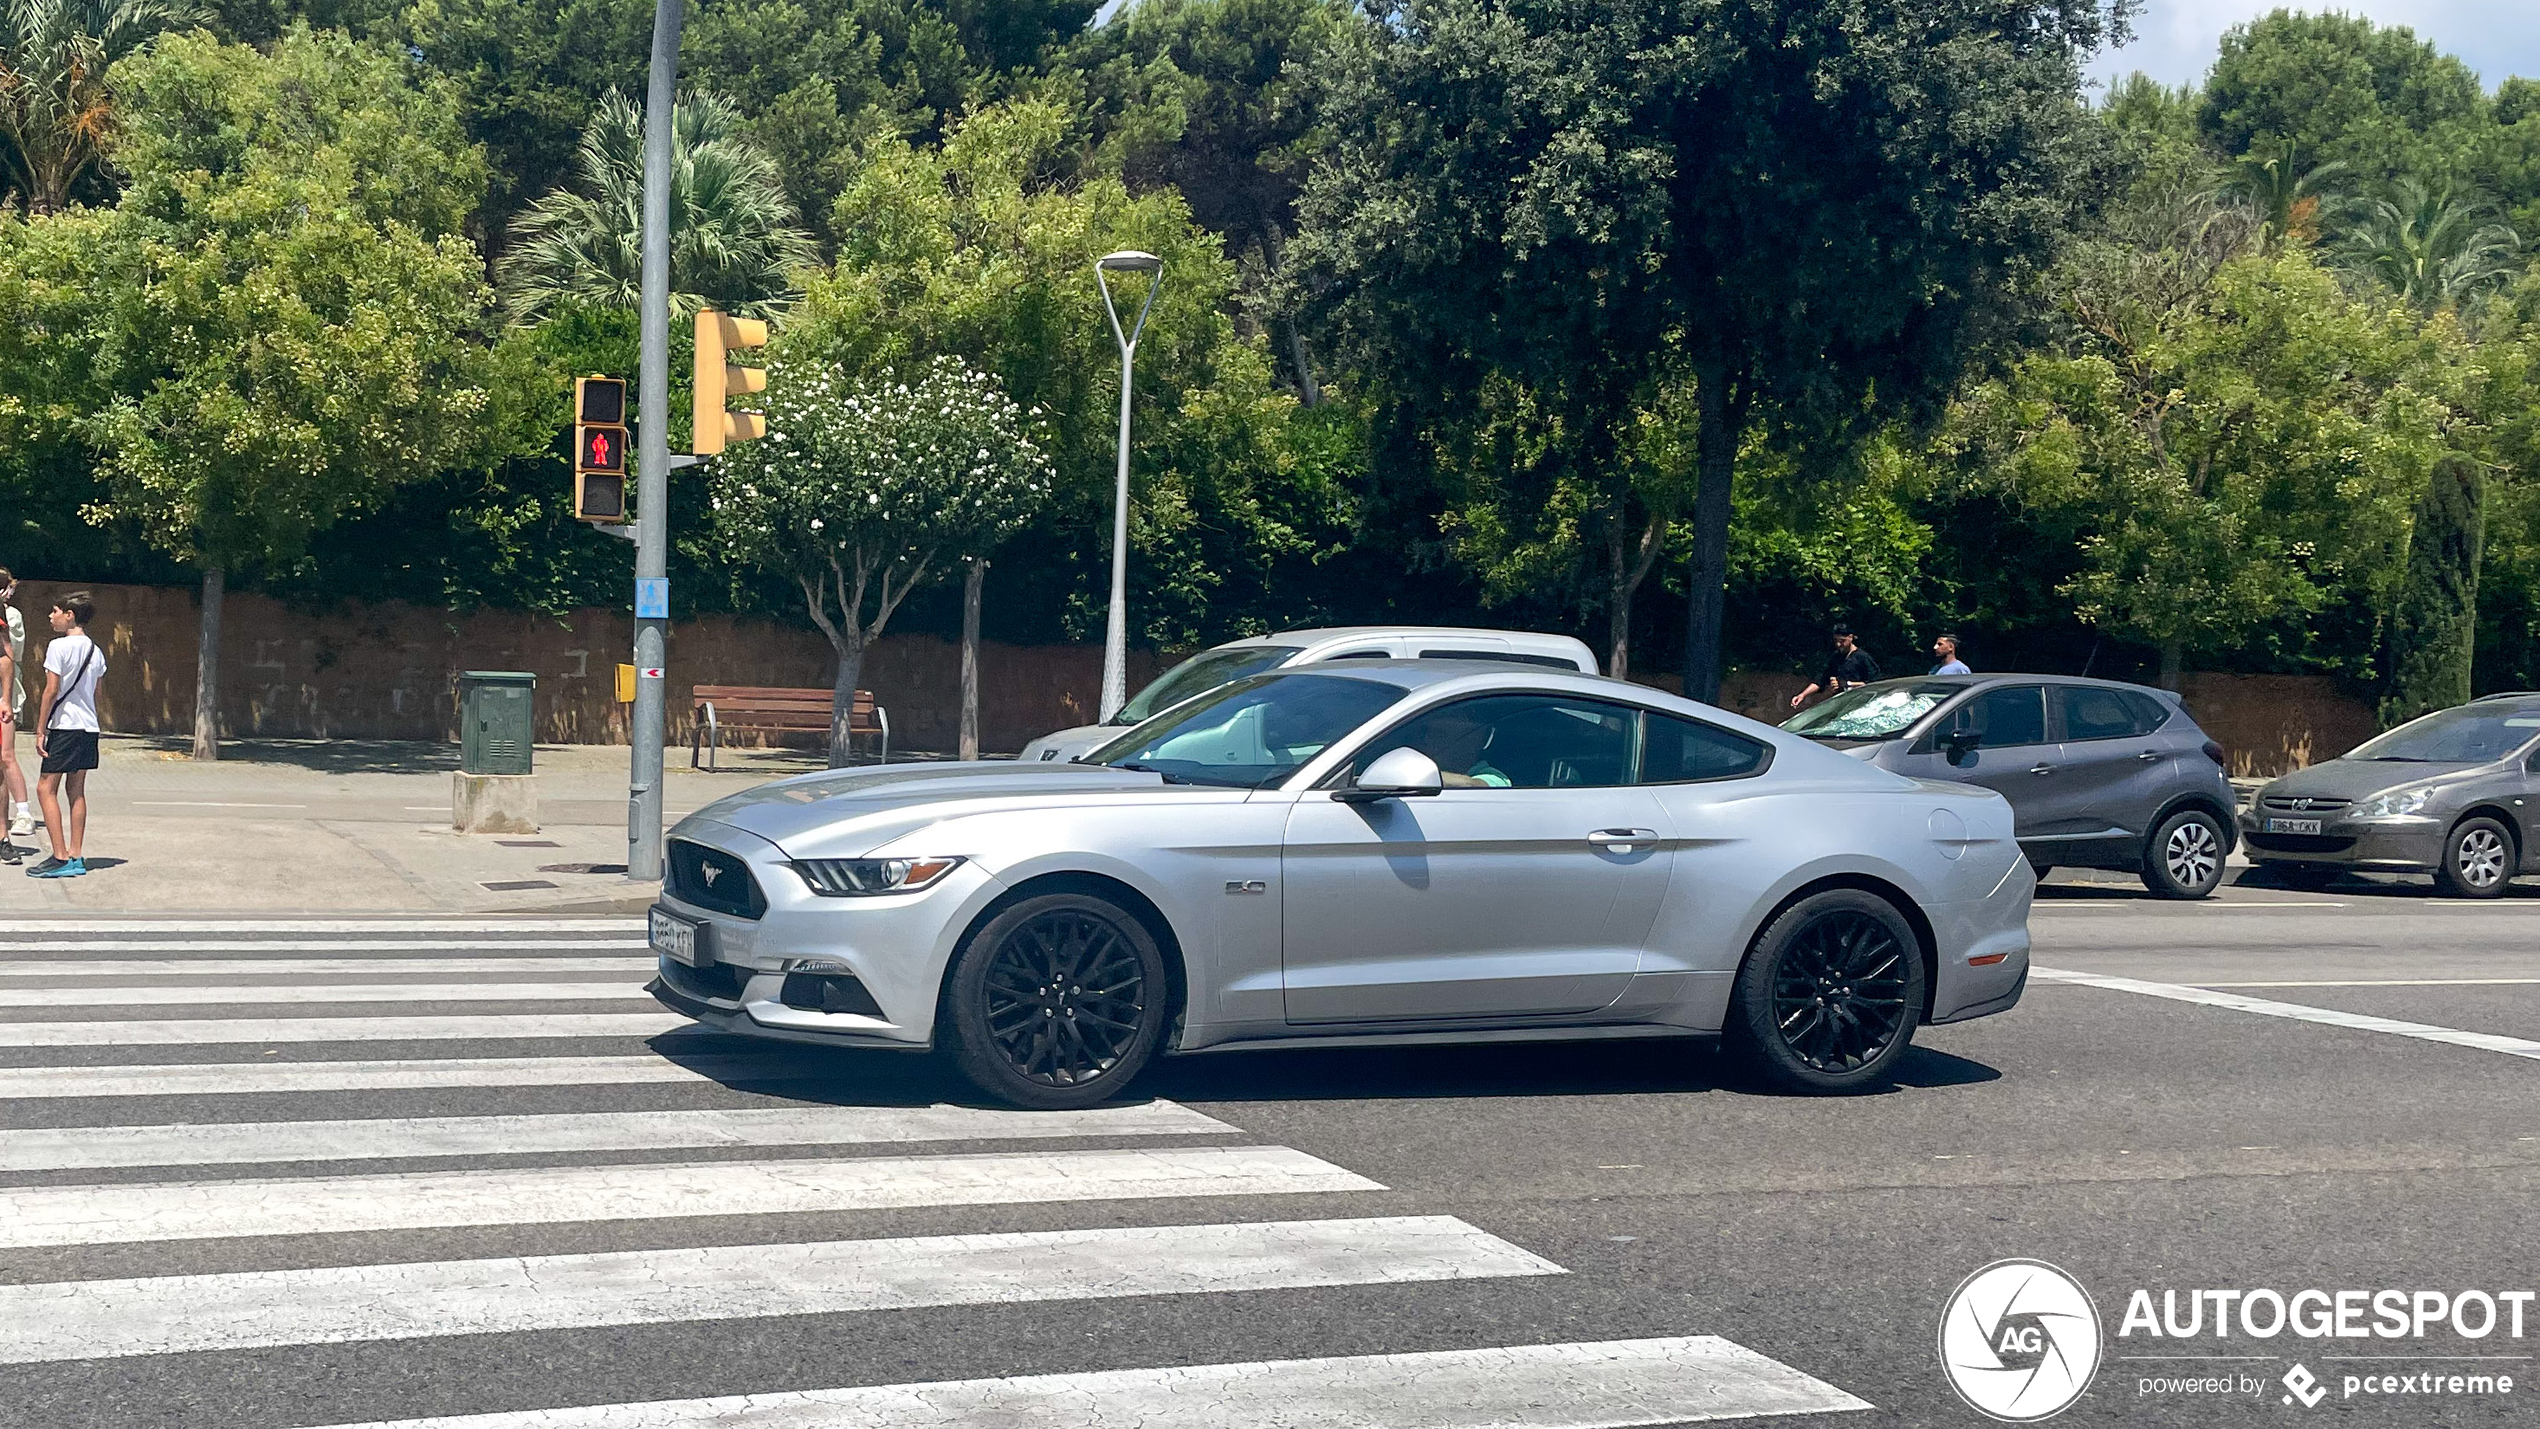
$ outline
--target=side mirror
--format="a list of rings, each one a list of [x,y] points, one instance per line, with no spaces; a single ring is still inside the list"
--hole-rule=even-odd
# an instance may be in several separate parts
[[[1377,757],[1353,785],[1335,791],[1336,801],[1347,803],[1366,803],[1388,798],[1428,797],[1440,793],[1443,787],[1442,773],[1433,758],[1416,749],[1399,748]]]
[[[1970,730],[1955,730],[1946,735],[1942,742],[1949,763],[1953,766],[1963,766],[1981,745],[1982,737],[1981,732]]]

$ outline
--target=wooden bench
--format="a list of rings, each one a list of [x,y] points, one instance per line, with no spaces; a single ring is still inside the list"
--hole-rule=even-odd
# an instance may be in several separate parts
[[[833,694],[831,690],[701,685],[693,687],[692,768],[717,768],[716,756],[722,732],[728,729],[828,733],[831,723]],[[887,713],[867,690],[854,693],[849,720],[850,740],[859,735],[878,737],[881,763],[887,763],[890,735]]]

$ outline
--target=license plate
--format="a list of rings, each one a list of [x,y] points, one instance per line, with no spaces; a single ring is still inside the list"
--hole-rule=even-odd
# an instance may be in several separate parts
[[[2265,820],[2264,831],[2268,833],[2306,835],[2317,835],[2321,833],[2323,821],[2319,819],[2277,818],[2270,817]]]
[[[661,955],[691,966],[705,966],[714,961],[707,927],[655,908],[649,913],[649,941],[652,948]]]

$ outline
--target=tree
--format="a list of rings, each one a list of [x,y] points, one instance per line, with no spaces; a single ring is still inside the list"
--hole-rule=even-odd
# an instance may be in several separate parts
[[[712,468],[714,525],[735,555],[792,577],[802,592],[807,611],[838,654],[828,758],[833,768],[848,762],[851,711],[865,653],[912,590],[938,577],[964,557],[981,557],[1024,525],[1050,495],[1053,470],[1028,417],[991,376],[949,355],[933,358],[913,384],[887,372],[860,380],[831,362],[797,360],[780,350],[771,366],[765,439],[734,448]]]
[[[0,136],[6,139],[12,179],[31,214],[54,214],[68,203],[74,185],[93,165],[112,124],[113,102],[106,80],[107,68],[161,31],[198,22],[202,14],[183,0],[7,0],[0,4]]]
[[[2469,307],[2512,282],[2520,271],[2521,239],[2512,227],[2497,221],[2497,206],[2479,195],[2434,188],[2404,176],[2351,210],[2350,226],[2332,248],[2336,261],[2349,272],[2382,285],[2422,312],[2445,306]]]
[[[481,187],[482,170],[444,90],[418,80],[397,56],[300,28],[265,54],[200,35],[170,38],[112,71],[129,126],[113,155],[134,181],[84,257],[100,370],[116,395],[80,424],[100,453],[108,501],[90,510],[90,520],[135,519],[151,544],[196,566],[203,578],[202,638],[195,721],[195,757],[216,759],[220,604],[229,570],[293,560],[319,530],[443,465],[486,457],[488,294],[474,248],[453,230]]]
[[[2323,205],[2350,179],[2350,169],[2343,161],[2333,161],[2304,169],[2297,166],[2295,146],[2288,141],[2278,152],[2244,154],[2230,164],[2224,188],[2247,202],[2260,217],[2262,241],[2271,249],[2290,239],[2307,242],[2318,238]]]
[[[714,94],[692,94],[674,107],[670,212],[670,288],[673,319],[685,319],[703,307],[739,314],[763,314],[790,290],[793,274],[816,257],[810,236],[801,229],[774,162],[738,134],[742,116],[729,102]],[[527,321],[568,299],[588,306],[634,308],[641,298],[643,117],[639,108],[613,88],[603,97],[578,153],[580,186],[551,193],[513,220],[513,245],[496,267],[513,315]]]
[[[2392,726],[2426,713],[2466,702],[2471,696],[2477,625],[2477,594],[2484,533],[2483,510],[2484,479],[2475,460],[2450,451],[2437,460],[2413,516],[2404,581],[2391,624],[2390,693],[2380,707],[2383,725]]]
[[[2023,273],[2047,259],[2074,217],[2107,138],[2076,101],[2079,61],[2104,35],[2101,11],[2014,1],[1855,0],[1810,8],[1723,7],[1686,0],[1396,0],[1335,48],[1326,114],[1333,141],[1306,191],[1294,257],[1349,358],[1402,421],[1430,433],[1452,425],[1491,376],[1517,380],[1554,417],[1570,479],[1592,485],[1598,522],[1629,526],[1635,510],[1615,460],[1631,416],[1672,383],[1688,386],[1697,409],[1689,692],[1715,696],[1737,450],[1760,419],[1812,441],[1835,442],[1897,414],[1936,409]]]
[[[2359,15],[2278,11],[2225,32],[2199,108],[2199,127],[2225,156],[2290,154],[2287,167],[2298,173],[2329,162],[2344,162],[2365,183],[2378,184],[2411,172],[2440,180],[2454,177],[2481,125],[2483,100],[2477,76],[2461,61],[2420,40],[2406,27],[2379,26]]]

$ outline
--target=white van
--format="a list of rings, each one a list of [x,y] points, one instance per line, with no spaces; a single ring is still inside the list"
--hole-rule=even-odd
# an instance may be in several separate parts
[[[1565,636],[1498,630],[1401,626],[1365,626],[1297,630],[1230,642],[1189,657],[1138,692],[1107,723],[1064,729],[1032,741],[1019,757],[1027,761],[1066,761],[1088,752],[1166,708],[1234,680],[1272,669],[1343,659],[1421,658],[1486,660],[1600,674],[1595,655],[1583,641]]]

